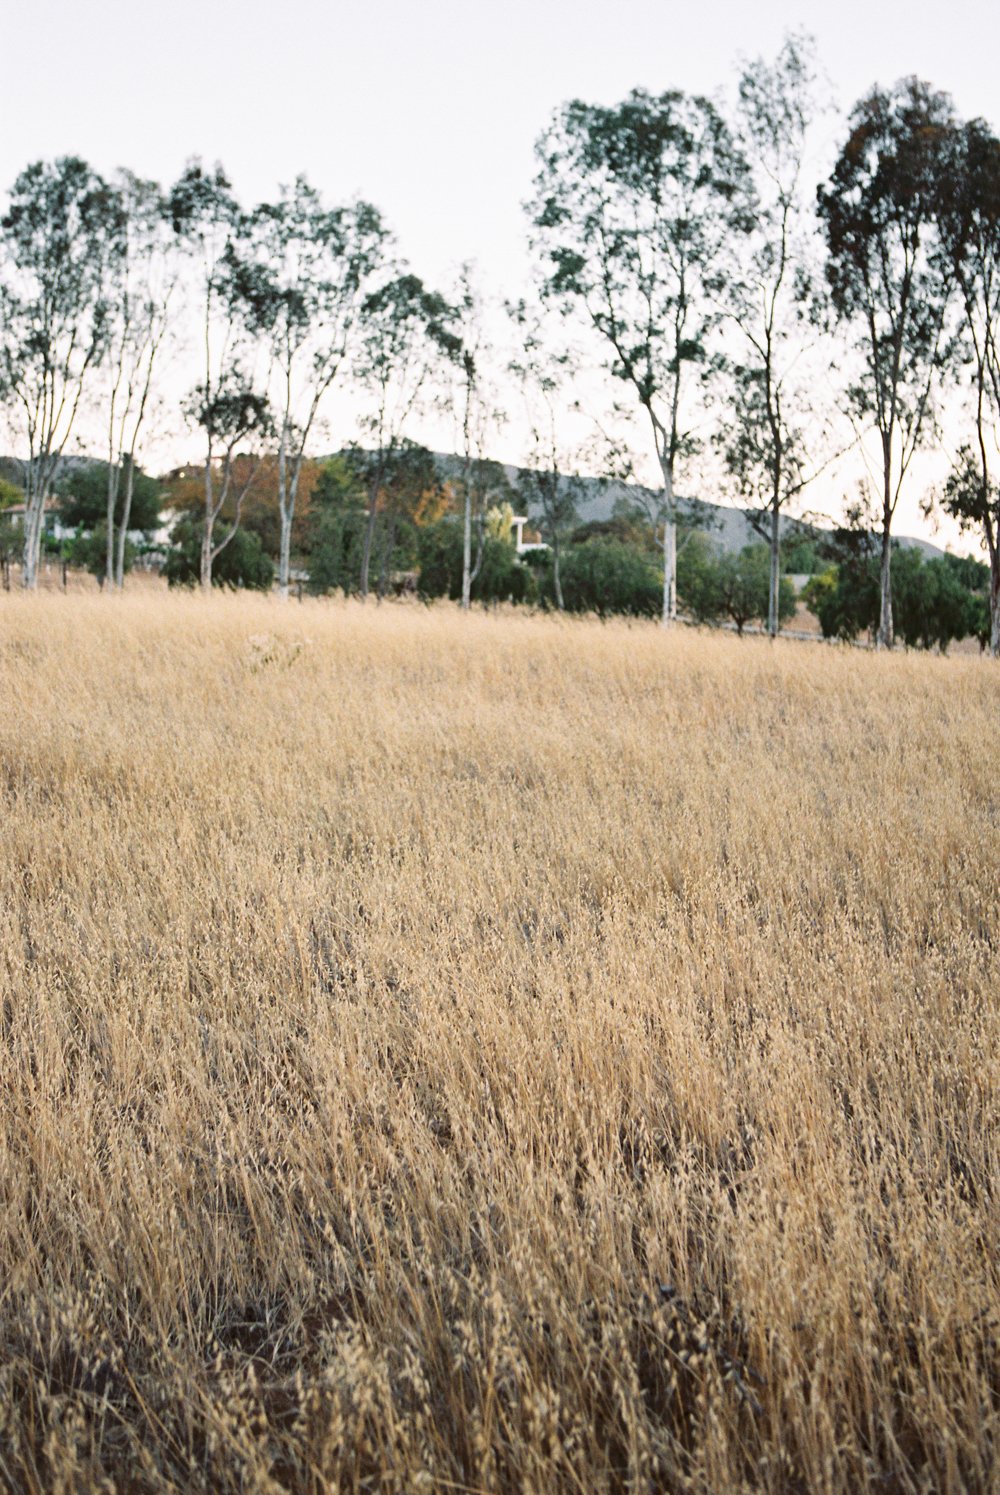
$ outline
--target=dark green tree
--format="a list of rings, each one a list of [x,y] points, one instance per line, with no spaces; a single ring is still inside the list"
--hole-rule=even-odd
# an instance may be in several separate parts
[[[856,105],[850,119],[850,131],[828,183],[818,189],[818,205],[826,236],[828,281],[834,309],[843,327],[855,330],[860,373],[846,391],[847,407],[858,428],[874,426],[879,445],[881,466],[881,519],[879,647],[893,646],[891,562],[893,519],[912,459],[936,428],[933,395],[937,376],[950,355],[945,324],[954,272],[941,252],[938,230],[941,183],[949,160],[956,123],[950,98],[915,78],[907,78],[888,91],[876,88]]]
[[[770,600],[771,559],[770,548],[765,543],[745,546],[738,554],[724,554],[719,561],[719,586],[723,613],[731,618],[741,636],[747,624],[756,619],[766,622],[769,616]],[[783,577],[780,581],[778,599],[778,623],[794,618],[796,608],[795,591],[790,581]]]
[[[220,587],[269,591],[274,581],[274,563],[263,549],[259,537],[251,531],[239,529],[234,531],[229,542],[216,556],[212,571],[212,585]],[[203,551],[202,521],[185,515],[174,526],[171,545],[163,570],[170,586],[194,587],[203,585],[202,559]]]
[[[339,589],[347,593],[356,592],[359,582],[366,513],[366,493],[361,475],[355,469],[348,454],[339,454],[324,464],[313,493],[306,539],[310,591],[321,595]]]
[[[687,613],[698,623],[715,623],[725,612],[721,556],[707,535],[694,531],[678,552],[678,573],[677,580],[679,601]]]
[[[33,162],[15,180],[0,228],[0,401],[10,412],[28,455],[22,466],[25,501],[22,581],[28,589],[36,586],[46,500],[51,494],[67,440],[73,429],[80,404],[107,347],[114,266],[122,254],[124,217],[120,195],[79,157],[64,157],[52,162]]]
[[[603,618],[613,615],[656,618],[662,611],[662,575],[649,556],[632,546],[613,540],[591,540],[567,547],[563,560],[562,588],[565,608],[571,612],[592,612]]]
[[[816,297],[814,222],[805,198],[804,181],[811,128],[817,112],[812,40],[802,35],[789,35],[773,64],[760,59],[746,65],[740,75],[735,134],[750,167],[754,189],[753,227],[744,254],[729,283],[727,303],[738,334],[731,363],[723,421],[718,438],[724,461],[742,497],[754,505],[749,517],[771,547],[767,631],[774,637],[779,628],[782,514],[802,493],[824,463],[808,450],[819,441],[830,445],[817,407],[808,359],[804,359],[809,307]]]
[[[915,546],[897,550],[894,559],[894,625],[898,635],[908,647],[937,648],[944,654],[950,642],[970,636],[976,632],[977,614],[974,591],[967,585],[961,562],[955,565],[951,557],[925,559]]]
[[[107,536],[106,525],[109,463],[102,461],[76,463],[67,471],[58,484],[59,507],[63,521],[67,526],[93,532],[100,528],[106,544]],[[126,516],[127,482],[117,486],[113,514],[115,531],[127,523],[130,529],[148,534],[159,526],[162,498],[161,485],[138,467],[132,479],[129,512]]]
[[[92,530],[80,531],[63,547],[63,558],[72,566],[86,570],[95,577],[102,590],[107,582],[107,537],[102,523]],[[123,573],[127,573],[134,563],[136,548],[132,542],[126,539],[122,552]]]
[[[366,295],[361,309],[361,329],[355,361],[355,375],[370,404],[362,424],[369,438],[372,457],[368,470],[368,505],[358,593],[365,598],[369,593],[371,561],[380,503],[388,473],[412,417],[426,399],[435,380],[447,366],[462,359],[462,342],[456,331],[456,310],[440,294],[428,290],[417,276],[404,272]]]
[[[996,432],[1000,419],[1000,141],[981,120],[969,123],[955,135],[949,168],[944,174],[941,197],[942,246],[955,276],[963,313],[965,342],[971,356],[974,438],[961,449],[943,494],[943,507],[964,529],[977,532],[985,543],[990,565],[990,646],[993,657],[1000,657],[1000,479],[995,466]]]
[[[168,206],[172,223],[194,265],[199,307],[199,339],[203,354],[203,377],[186,402],[185,413],[204,440],[204,503],[200,529],[201,543],[200,586],[210,593],[214,566],[239,529],[243,503],[257,474],[258,460],[235,464],[240,447],[253,449],[272,432],[273,424],[266,390],[255,370],[253,354],[261,334],[252,287],[241,273],[234,247],[246,224],[222,166],[206,172],[198,161],[191,161],[171,190]],[[217,538],[216,525],[227,506],[231,519],[221,539]]]
[[[605,343],[609,372],[628,387],[650,430],[662,481],[657,517],[663,526],[663,621],[668,624],[676,616],[676,517],[675,480],[679,463],[696,449],[689,397],[694,375],[712,371],[711,346],[734,240],[749,227],[747,167],[718,111],[710,101],[671,90],[656,97],[638,89],[614,108],[574,101],[561,108],[535,148],[539,165],[531,209],[534,243],[545,267],[544,294],[567,312],[579,312]]]
[[[508,369],[520,385],[526,410],[529,435],[529,466],[519,471],[516,486],[516,501],[525,514],[537,522],[544,541],[551,549],[551,578],[556,607],[562,611],[564,606],[560,570],[564,542],[578,521],[578,506],[582,493],[582,482],[568,469],[572,463],[563,452],[559,437],[559,420],[570,404],[565,385],[570,366],[569,356],[553,347],[547,340],[542,318],[523,301],[507,307],[520,346]]]
[[[288,595],[292,531],[305,452],[325,398],[346,365],[364,299],[384,256],[389,236],[376,209],[364,201],[329,209],[302,176],[273,202],[262,204],[245,220],[239,237],[228,246],[229,273],[253,328],[267,346],[275,368],[278,447],[278,505],[280,525],[278,585],[282,596]]]
[[[463,589],[463,527],[456,516],[450,515],[420,529],[418,537],[419,569],[419,593],[427,600],[445,596],[461,602]],[[533,572],[518,560],[513,546],[509,541],[487,533],[484,539],[480,567],[472,583],[472,600],[487,604],[498,602],[530,603],[537,599],[537,581]]]

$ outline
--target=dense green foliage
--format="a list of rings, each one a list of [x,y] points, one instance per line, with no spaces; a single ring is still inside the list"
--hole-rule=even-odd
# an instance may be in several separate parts
[[[109,466],[104,460],[75,464],[59,485],[59,506],[63,522],[68,526],[90,531],[107,522]],[[134,474],[132,501],[129,519],[129,530],[150,533],[158,527],[162,495],[161,484],[137,467]],[[115,520],[116,527],[123,521],[126,475],[119,473]]]
[[[457,601],[462,596],[462,528],[454,517],[448,516],[421,530],[419,536],[419,591],[426,600],[445,596]],[[481,566],[472,583],[471,595],[473,600],[485,603],[508,601],[520,603],[533,602],[539,597],[535,571],[519,560],[510,541],[488,533],[484,536]]]
[[[614,614],[642,617],[656,617],[662,608],[663,587],[662,576],[646,555],[634,547],[616,540],[595,538],[567,548],[562,556],[561,577],[565,609],[572,612],[593,612],[602,617]]]
[[[768,547],[761,543],[744,547],[738,554],[719,553],[705,535],[695,532],[687,537],[678,554],[678,589],[682,604],[697,622],[715,622],[724,617],[732,621],[740,634],[749,622],[767,620],[769,609],[770,556]],[[781,577],[778,596],[778,623],[787,621],[795,615],[795,595],[793,586],[787,577]]]
[[[272,559],[264,552],[259,537],[251,531],[237,529],[215,559],[212,574],[213,585],[223,587],[268,591],[273,583],[275,569]],[[170,586],[193,587],[199,583],[202,524],[185,516],[176,523],[173,532],[173,542],[163,569]]]
[[[892,556],[894,630],[907,646],[946,651],[950,642],[972,636],[984,644],[989,638],[988,567],[973,559],[953,556],[926,559],[917,548],[896,548]],[[807,606],[819,620],[824,636],[849,641],[866,632],[873,636],[878,627],[880,599],[879,579],[880,565],[874,536],[840,531],[833,551],[839,558],[824,572],[812,579],[803,593]]]
[[[24,501],[24,491],[15,484],[0,476],[0,512]]]
[[[67,544],[63,553],[71,565],[87,570],[103,586],[106,577],[107,531],[103,524],[89,531],[80,530]],[[126,540],[123,558],[124,572],[130,571],[134,563],[136,548],[130,541]]]

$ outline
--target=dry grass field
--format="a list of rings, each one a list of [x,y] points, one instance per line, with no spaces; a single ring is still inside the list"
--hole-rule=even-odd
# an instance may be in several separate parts
[[[1000,1478],[1000,1002],[1000,672],[987,661],[876,654],[632,626],[345,603],[0,595],[0,1485],[14,1491],[790,1491],[954,1492],[996,1489]]]

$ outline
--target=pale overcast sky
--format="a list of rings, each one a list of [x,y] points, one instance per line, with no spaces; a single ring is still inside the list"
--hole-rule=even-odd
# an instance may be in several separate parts
[[[716,92],[730,84],[737,55],[773,55],[791,26],[812,31],[837,104],[845,110],[869,85],[917,72],[953,94],[959,112],[1000,122],[1000,7],[992,0],[954,0],[950,7],[882,0],[842,0],[837,3],[680,4],[673,0],[506,0],[383,1],[379,4],[278,0],[3,0],[4,77],[0,93],[0,184],[6,186],[28,160],[73,152],[107,172],[120,165],[169,182],[192,154],[223,162],[244,200],[256,200],[302,171],[332,202],[358,192],[383,209],[415,271],[438,283],[464,258],[478,261],[486,285],[513,294],[525,267],[521,203],[531,187],[533,142],[555,106],[571,96],[613,102],[634,86]]]

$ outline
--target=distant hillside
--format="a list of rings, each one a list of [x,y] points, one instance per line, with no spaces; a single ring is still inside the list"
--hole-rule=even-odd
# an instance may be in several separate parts
[[[724,552],[737,552],[745,546],[763,538],[761,531],[755,529],[748,516],[749,511],[740,507],[720,505],[694,498],[678,498],[680,510],[697,528],[706,531]],[[618,503],[634,504],[641,501],[647,490],[619,481],[585,477],[580,480],[585,494],[578,504],[581,523],[610,520]],[[820,526],[792,518],[782,519],[782,534],[792,531],[797,538],[813,538],[823,533]],[[901,546],[917,548],[927,557],[939,557],[944,553],[941,548],[922,538],[902,535],[895,537]],[[19,485],[23,480],[23,464],[11,457],[0,456],[0,476]],[[462,459],[454,453],[434,453],[442,474],[454,475],[461,469]],[[63,458],[62,472],[100,459],[79,455],[68,455]],[[521,473],[530,470],[504,463],[504,470],[511,484],[515,486]]]
[[[679,511],[697,528],[705,531],[724,552],[735,552],[763,538],[762,532],[754,527],[745,508],[715,504],[699,498],[678,498]],[[647,491],[624,482],[594,478],[580,478],[585,494],[578,504],[581,523],[604,521],[612,518],[617,505],[641,502]],[[783,535],[791,531],[797,539],[819,537],[824,530],[818,525],[793,518],[782,518],[781,526]],[[901,546],[918,549],[928,558],[942,556],[944,550],[921,538],[901,535],[895,537]],[[461,466],[461,459],[453,454],[435,454],[439,465],[445,473],[454,474]],[[521,473],[530,470],[504,463],[504,469],[511,484],[515,486]]]

